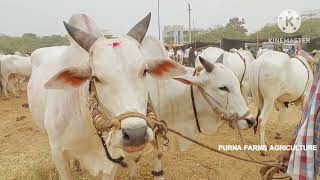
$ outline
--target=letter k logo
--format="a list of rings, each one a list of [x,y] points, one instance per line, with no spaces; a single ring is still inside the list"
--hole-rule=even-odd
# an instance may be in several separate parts
[[[293,17],[292,16],[290,17],[286,16],[286,26],[289,26],[290,23],[290,26],[294,26],[293,22],[292,24]]]

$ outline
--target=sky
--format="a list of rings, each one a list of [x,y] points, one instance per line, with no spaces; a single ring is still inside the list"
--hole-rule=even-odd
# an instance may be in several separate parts
[[[67,21],[70,16],[75,13],[85,13],[92,17],[101,28],[110,30],[114,34],[121,34],[125,33],[136,23],[145,16],[148,12],[152,12],[152,19],[148,34],[158,36],[157,19],[157,0],[0,0],[0,33],[11,35],[20,35],[24,33],[34,33],[40,35],[67,34],[62,24],[63,20]],[[275,18],[284,10],[289,9],[295,10],[301,13],[309,10],[320,9],[320,0],[160,0],[160,17],[161,29],[165,25],[188,24],[187,3],[191,3],[192,13],[192,24],[197,28],[206,28],[226,24],[228,20],[233,17],[239,17],[245,19],[249,32],[254,32],[258,30],[266,24],[275,22]]]

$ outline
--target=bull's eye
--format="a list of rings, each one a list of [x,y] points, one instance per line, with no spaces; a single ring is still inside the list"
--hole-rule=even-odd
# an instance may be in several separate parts
[[[91,77],[95,80],[93,81],[100,83],[102,81],[98,80],[100,79],[95,76]]]
[[[221,90],[229,93],[230,92],[228,88],[225,86],[221,87],[218,88]]]

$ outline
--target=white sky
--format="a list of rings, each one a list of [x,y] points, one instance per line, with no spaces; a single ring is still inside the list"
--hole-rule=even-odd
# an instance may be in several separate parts
[[[0,33],[11,35],[20,35],[26,32],[36,33],[40,35],[65,34],[64,28],[62,24],[62,20],[67,20],[74,13],[85,13],[92,17],[98,24],[101,27],[112,30],[115,34],[124,33],[139,20],[151,11],[153,15],[151,24],[149,34],[157,36],[157,0],[0,0]],[[205,28],[221,24],[225,24],[231,17],[239,17],[245,19],[249,32],[253,32],[259,29],[268,22],[274,22],[276,18],[282,10],[291,9],[301,12],[314,9],[320,9],[320,0],[160,0],[161,14],[161,26],[179,24],[187,25],[188,20],[187,15],[187,2],[191,2],[192,6],[192,20],[197,28]]]

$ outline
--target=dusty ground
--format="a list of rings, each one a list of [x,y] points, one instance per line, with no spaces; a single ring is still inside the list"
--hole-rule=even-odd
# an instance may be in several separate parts
[[[40,132],[30,118],[30,114],[28,109],[21,106],[28,101],[24,92],[21,98],[16,98],[12,97],[7,100],[0,97],[0,180],[12,180],[16,179],[33,180],[54,180],[59,179],[50,155],[50,151],[46,135]],[[260,179],[259,170],[260,166],[240,161],[213,153],[199,147],[195,146],[190,150],[183,153],[173,153],[165,152],[164,159],[165,175],[166,179],[181,179],[200,180],[204,179],[227,180],[256,180]],[[301,113],[294,106],[290,110],[289,121],[279,124],[276,120],[278,113],[273,111],[266,131],[270,144],[286,144],[290,137],[292,130],[299,119]],[[236,131],[231,129],[224,125],[214,137],[203,136],[199,137],[202,141],[215,147],[221,144],[240,144],[240,140]],[[147,164],[149,157],[145,157],[140,163],[139,179],[153,179],[150,173],[151,167]],[[257,136],[254,135],[252,129],[243,133],[246,144],[253,144],[257,143]],[[270,152],[266,158],[259,156],[259,152],[252,153],[256,158],[265,159],[274,159],[278,153],[276,152]],[[127,172],[121,169],[117,173],[117,179],[125,179]],[[78,179],[93,179],[86,173],[82,175],[75,173]],[[276,130],[280,132],[282,136],[281,140],[274,139]],[[231,152],[235,154],[245,156],[244,152]],[[254,111],[253,106],[249,107]]]

